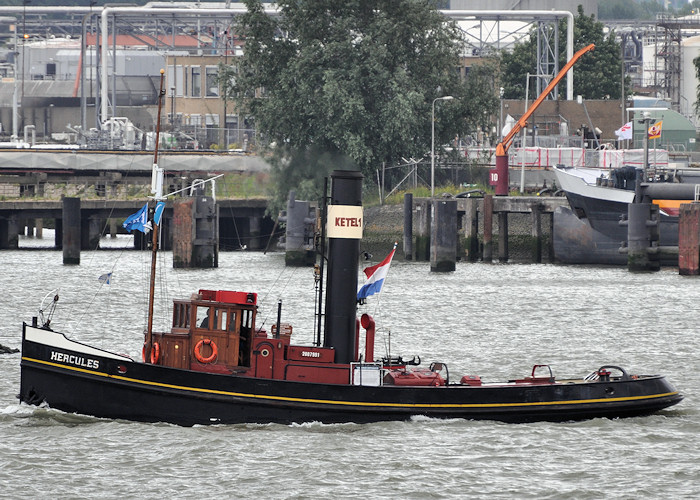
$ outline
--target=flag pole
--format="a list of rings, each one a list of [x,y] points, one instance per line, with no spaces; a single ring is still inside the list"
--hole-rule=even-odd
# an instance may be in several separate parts
[[[147,342],[146,359],[150,359],[150,353],[152,348],[153,340],[152,334],[153,330],[154,303],[155,283],[158,241],[158,225],[154,220],[152,231],[152,243],[151,268],[149,294],[148,319],[146,344]],[[159,138],[161,122],[161,113],[164,94],[164,75],[165,71],[161,68],[160,73],[160,86],[156,127],[152,181],[152,191],[155,195],[156,202],[162,201],[162,170],[157,166],[158,158]]]

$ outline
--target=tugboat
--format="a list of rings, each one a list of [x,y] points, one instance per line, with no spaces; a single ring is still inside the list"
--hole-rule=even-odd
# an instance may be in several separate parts
[[[35,319],[23,327],[20,400],[26,403],[100,417],[185,425],[204,424],[323,422],[368,422],[409,419],[417,414],[437,418],[489,419],[508,422],[564,421],[604,417],[625,417],[649,414],[679,403],[683,396],[661,375],[634,375],[617,366],[603,365],[583,379],[557,380],[549,366],[536,364],[528,376],[499,383],[484,383],[478,375],[452,376],[444,363],[435,362],[425,367],[412,360],[374,358],[375,322],[367,313],[356,319],[359,248],[362,226],[361,188],[363,175],[352,171],[335,171],[333,175],[328,217],[327,282],[324,339],[314,345],[293,344],[293,327],[278,320],[269,333],[256,325],[257,296],[253,291],[199,290],[187,300],[174,300],[172,326],[169,332],[146,332],[141,361],[76,342]],[[365,351],[361,356],[358,349],[361,332],[365,338]]]

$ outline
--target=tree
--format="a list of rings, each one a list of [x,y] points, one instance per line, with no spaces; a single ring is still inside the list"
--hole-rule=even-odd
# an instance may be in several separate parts
[[[456,24],[442,16],[430,0],[320,0],[301,2],[286,0],[277,2],[282,14],[276,18],[266,16],[259,0],[245,0],[248,12],[240,17],[238,29],[245,42],[244,54],[236,67],[222,74],[221,79],[236,79],[230,96],[244,112],[254,116],[258,130],[274,148],[275,171],[292,186],[310,178],[308,169],[298,169],[299,164],[318,163],[310,157],[345,158],[345,164],[353,163],[371,180],[382,163],[392,165],[404,157],[422,158],[431,147],[431,105],[436,96],[453,95],[456,99],[436,107],[436,145],[455,135],[465,133],[484,122],[484,111],[493,112],[497,105],[494,86],[477,70],[471,83],[461,80],[457,72],[461,43],[461,33]]]
[[[603,34],[604,24],[595,20],[594,15],[586,16],[581,5],[574,19],[574,52],[592,43],[597,47],[579,60],[574,67],[574,95],[581,95],[587,99],[619,99],[621,95],[621,46],[616,40],[614,31],[610,32],[607,37]],[[525,81],[527,73],[536,74],[537,63],[536,38],[533,34],[527,42],[516,45],[511,53],[503,52],[503,84],[506,98],[522,100],[525,96]],[[561,20],[559,28],[559,47],[566,47],[566,20]],[[559,69],[566,64],[565,50],[560,50]],[[630,84],[627,77],[625,80],[626,94]]]

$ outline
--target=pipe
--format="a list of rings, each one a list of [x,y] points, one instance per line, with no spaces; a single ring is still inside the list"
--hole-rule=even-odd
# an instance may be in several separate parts
[[[365,361],[370,362],[374,361],[374,351],[375,335],[376,327],[374,319],[370,315],[366,313],[362,315],[361,320],[362,327],[366,329],[365,352]]]

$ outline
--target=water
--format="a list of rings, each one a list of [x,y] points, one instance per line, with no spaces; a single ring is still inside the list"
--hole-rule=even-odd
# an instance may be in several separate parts
[[[522,498],[581,499],[700,498],[700,419],[697,324],[700,319],[698,278],[679,276],[674,268],[651,274],[632,274],[623,269],[530,265],[459,264],[454,274],[431,274],[427,263],[394,263],[379,304],[372,298],[367,308],[378,321],[377,353],[384,353],[390,342],[391,353],[447,363],[452,377],[476,373],[489,382],[528,375],[533,364],[551,364],[557,377],[581,376],[605,364],[621,365],[634,373],[664,373],[687,398],[678,406],[649,417],[564,423],[510,424],[417,418],[411,421],[370,424],[239,425],[184,428],[165,424],[147,424],[91,418],[17,404],[20,354],[0,355],[0,498],[326,498]],[[3,298],[0,309],[0,344],[19,348],[22,321],[30,321],[46,294],[60,286],[60,298],[52,325],[73,338],[136,357],[140,356],[146,299],[142,284],[151,264],[148,253],[117,250],[83,253],[80,267],[63,266],[61,251],[2,251],[0,258]],[[259,320],[274,323],[278,298],[283,298],[283,320],[293,324],[296,343],[313,340],[314,285],[310,269],[285,269],[282,254],[223,253],[217,270],[173,270],[169,253],[162,258],[168,284],[158,288],[162,297],[186,297],[200,288],[258,291],[261,303]],[[169,323],[169,312],[160,308],[155,321],[160,328]],[[101,285],[97,276],[113,270],[112,285]]]

